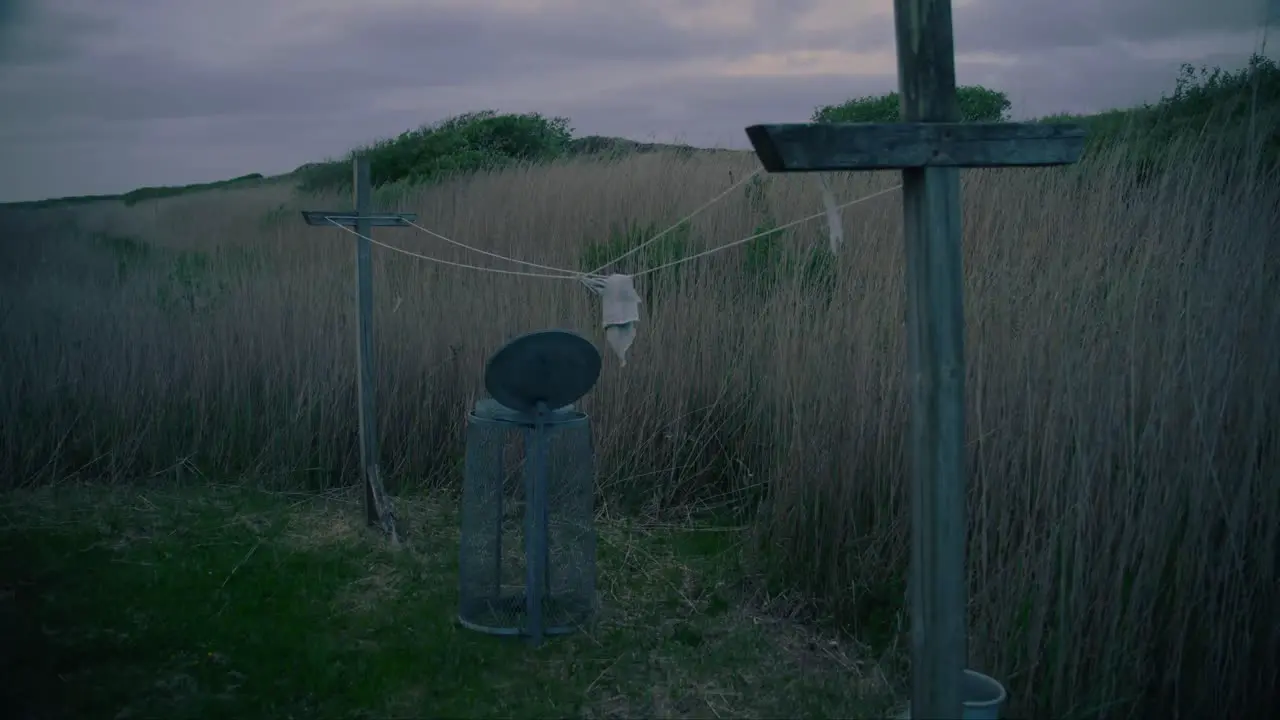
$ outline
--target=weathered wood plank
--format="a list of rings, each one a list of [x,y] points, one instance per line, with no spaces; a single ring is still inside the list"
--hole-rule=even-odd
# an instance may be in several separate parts
[[[1085,129],[1070,124],[1010,123],[954,123],[908,122],[899,124],[844,123],[763,124],[747,127],[747,133],[764,167],[771,172],[796,172],[944,167],[956,168],[1065,165],[1076,162],[1084,151]]]
[[[357,339],[358,409],[358,426],[361,455],[361,471],[365,492],[366,519],[369,526],[379,526],[382,521],[375,484],[381,480],[377,472],[378,451],[373,372],[373,336],[372,321],[373,311],[371,245],[368,238],[372,231],[372,191],[370,179],[370,165],[366,157],[358,156],[353,163],[353,198],[356,209],[354,222],[356,234],[355,257],[357,304],[356,329]]]
[[[961,718],[963,670],[967,667],[966,500],[964,397],[965,363],[959,169],[926,163],[909,165],[902,171],[906,251],[908,327],[908,368],[911,402],[910,450],[912,461],[912,551],[909,584],[912,624],[912,718]],[[895,23],[902,119],[907,123],[949,123],[950,136],[934,137],[941,144],[927,153],[929,161],[950,157],[971,144],[945,144],[966,130],[953,124],[960,119],[956,97],[954,46],[950,0],[895,0]]]
[[[352,210],[344,211],[300,211],[307,224],[313,226],[331,226],[335,223],[348,227],[355,227],[357,223],[357,212]],[[407,227],[406,221],[416,222],[418,216],[414,213],[398,213],[387,215],[374,215],[360,218],[360,220],[367,220],[370,227]]]
[[[959,168],[1062,165],[1076,162],[1083,152],[1085,132],[1078,126],[1016,123],[960,124],[956,96],[954,43],[950,0],[894,0],[894,10],[902,124],[781,124],[752,126],[746,130],[761,162],[769,172],[902,169],[907,279],[908,371],[911,402],[910,460],[911,464],[912,538],[910,585],[912,628],[912,697],[911,718],[957,718],[962,716],[962,677],[967,663],[966,506],[964,382],[965,373]]]
[[[373,214],[372,210],[373,198],[368,157],[358,155],[353,161],[353,196],[354,210],[330,211],[302,211],[303,219],[311,226],[329,227],[335,224],[353,229],[357,236],[354,243],[356,316],[357,410],[360,456],[360,472],[364,487],[364,500],[367,524],[379,527],[394,543],[400,542],[394,514],[380,474],[373,372],[373,322],[372,251],[370,238],[373,227],[408,227],[408,222],[416,221],[418,215],[411,213]]]

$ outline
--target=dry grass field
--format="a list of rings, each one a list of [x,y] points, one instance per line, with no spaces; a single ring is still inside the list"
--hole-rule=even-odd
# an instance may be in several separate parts
[[[1203,143],[1168,148],[1167,167],[1141,182],[1117,155],[1093,155],[1077,168],[965,172],[963,177],[968,377],[969,572],[972,666],[1007,683],[1015,712],[1040,717],[1250,715],[1274,707],[1280,659],[1280,177],[1254,177],[1243,154]],[[352,238],[339,230],[306,227],[296,210],[345,207],[345,197],[300,198],[281,182],[124,205],[104,201],[68,209],[0,210],[0,362],[6,380],[0,399],[0,470],[10,485],[104,478],[123,482],[200,476],[276,489],[320,491],[350,485],[356,477]],[[895,192],[844,211],[846,246],[831,258],[820,221],[644,277],[641,332],[624,369],[608,354],[600,382],[582,405],[593,417],[601,469],[600,512],[604,517],[713,518],[750,527],[744,556],[763,587],[796,591],[794,614],[841,629],[892,665],[901,654],[908,533],[903,255],[900,196]],[[576,282],[459,270],[375,248],[376,378],[383,465],[392,493],[406,499],[458,485],[464,412],[479,393],[484,358],[513,334],[551,327],[572,328],[603,344],[597,300]],[[486,173],[416,190],[382,191],[379,209],[418,212],[425,227],[487,251],[579,270],[672,223],[757,167],[752,155],[652,153],[610,161],[576,160]],[[822,210],[812,177],[765,177],[701,214],[688,227],[627,261],[632,272]],[[457,262],[514,269],[407,229],[379,229],[377,239],[411,251]],[[898,182],[892,173],[836,177],[836,195],[844,202]]]

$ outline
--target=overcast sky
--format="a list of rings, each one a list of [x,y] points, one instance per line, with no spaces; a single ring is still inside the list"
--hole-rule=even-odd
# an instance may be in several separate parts
[[[806,121],[815,106],[896,88],[891,0],[0,0],[0,201],[127,191],[138,186],[213,181],[253,172],[273,174],[344,152],[356,145],[466,111],[485,109],[569,116],[577,132],[745,148],[744,126],[762,121]],[[1007,91],[1018,116],[1090,111],[1154,100],[1171,88],[1181,62],[1240,67],[1258,43],[1265,3],[1270,2],[1273,27],[1280,18],[1280,0],[953,0],[959,82]]]

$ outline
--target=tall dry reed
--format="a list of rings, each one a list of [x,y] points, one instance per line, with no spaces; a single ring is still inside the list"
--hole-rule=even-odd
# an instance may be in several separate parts
[[[1272,707],[1280,658],[1280,318],[1278,260],[1280,181],[1250,183],[1239,154],[1202,146],[1179,148],[1169,171],[1141,185],[1116,158],[1097,157],[1072,170],[970,171],[964,179],[969,424],[971,653],[974,666],[1007,680],[1020,711],[1054,717],[1158,713],[1245,715]],[[312,487],[352,482],[356,466],[351,236],[304,226],[294,209],[347,206],[340,196],[300,201],[278,186],[175,198],[128,207],[104,203],[67,211],[4,211],[0,219],[0,359],[5,371],[0,466],[10,484],[80,476],[135,479],[181,466],[214,477],[244,475],[275,484]],[[901,208],[891,194],[845,212],[847,242],[826,285],[795,272],[766,287],[758,259],[800,254],[825,242],[818,224],[765,246],[735,248],[657,276],[628,368],[607,359],[599,385],[584,402],[597,428],[605,508],[663,511],[750,503],[763,568],[822,599],[824,608],[865,637],[891,644],[901,619],[908,536]],[[515,277],[440,266],[379,249],[375,251],[377,391],[383,465],[395,489],[458,480],[463,412],[480,391],[483,359],[512,334],[547,327],[570,327],[601,341],[598,305],[586,289],[571,281]],[[581,269],[585,251],[627,221],[664,227],[756,166],[750,155],[644,156],[613,163],[574,162],[481,175],[406,194],[397,209],[417,211],[424,225],[460,241],[543,264]],[[758,198],[739,192],[695,219],[685,251],[708,248],[821,209],[812,177],[768,177]],[[387,229],[378,239],[456,263],[493,264],[411,230]],[[849,199],[896,182],[891,173],[841,178],[836,194]]]

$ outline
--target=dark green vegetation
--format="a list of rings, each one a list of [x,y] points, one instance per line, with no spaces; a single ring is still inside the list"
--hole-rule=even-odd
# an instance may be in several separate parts
[[[1166,158],[1177,156],[1174,146],[1201,143],[1211,138],[1215,141],[1248,146],[1264,166],[1274,166],[1280,157],[1280,68],[1273,59],[1253,55],[1247,66],[1233,71],[1183,65],[1173,91],[1156,103],[1130,109],[1118,109],[1092,115],[1060,115],[1043,118],[1045,122],[1073,122],[1083,124],[1089,134],[1088,149],[1095,152],[1119,147],[1125,150],[1127,161],[1135,164],[1145,176],[1166,167]]]
[[[571,133],[566,118],[545,118],[537,114],[498,114],[492,110],[455,116],[436,124],[403,133],[397,138],[379,141],[367,147],[354,150],[369,155],[372,184],[379,186],[394,182],[424,183],[479,170],[493,169],[511,162],[540,162],[563,156],[569,148]],[[304,191],[317,191],[351,186],[350,162],[337,161],[311,165],[300,175],[300,188]]]
[[[840,104],[824,106],[815,109],[811,122],[850,123],[894,123],[900,121],[900,97],[896,91],[887,94],[855,98]],[[978,86],[959,86],[956,92],[962,122],[999,122],[1007,120],[1011,104],[1005,93]]]
[[[166,488],[62,486],[0,498],[0,670],[4,675],[0,716],[46,720],[102,718],[308,718],[621,717],[846,717],[883,715],[893,696],[882,676],[866,674],[853,646],[817,636],[745,596],[737,534],[710,529],[604,525],[600,539],[602,613],[595,626],[532,650],[518,641],[465,631],[454,623],[456,566],[455,498],[421,498],[400,509],[411,522],[408,544],[395,549],[359,530],[359,508],[343,498],[269,494],[237,487],[179,488],[168,482]]]
[[[468,173],[499,169],[522,163],[537,163],[582,156],[614,158],[637,152],[651,152],[661,150],[695,151],[693,147],[654,143],[641,143],[620,138],[590,136],[574,139],[568,118],[547,118],[537,113],[503,114],[487,110],[452,117],[352,151],[367,154],[370,159],[372,183],[376,188],[396,183],[415,185],[442,181]],[[295,172],[302,192],[318,192],[350,189],[351,162],[349,156],[343,159],[305,165]]]

